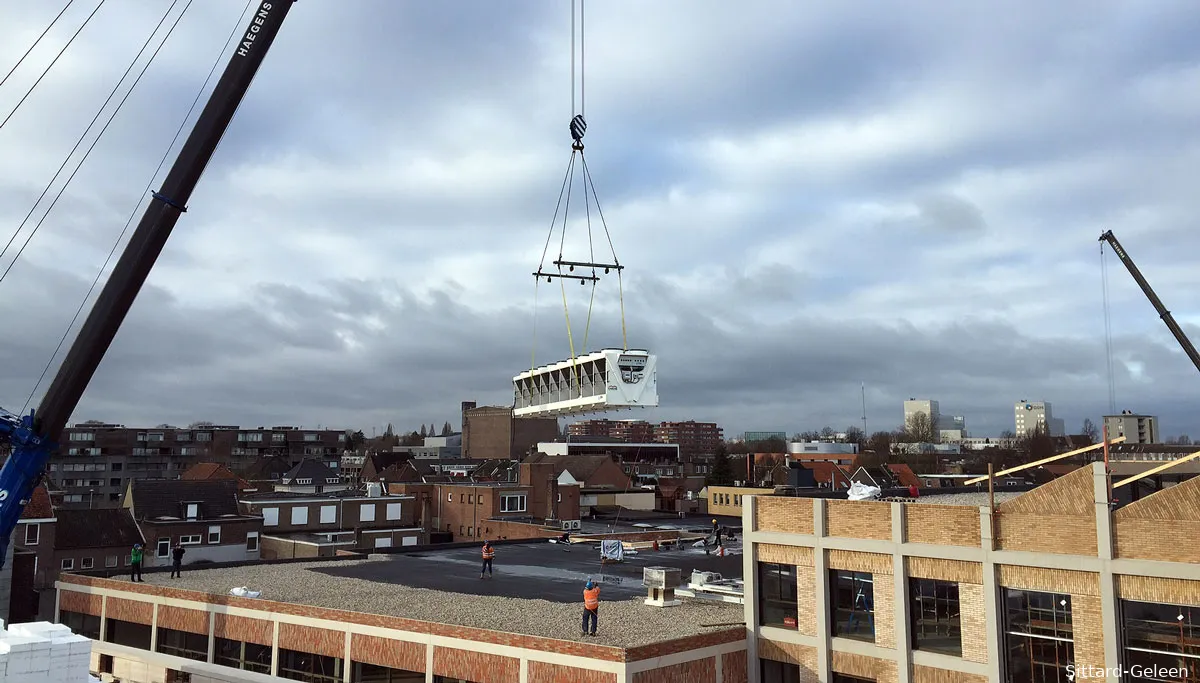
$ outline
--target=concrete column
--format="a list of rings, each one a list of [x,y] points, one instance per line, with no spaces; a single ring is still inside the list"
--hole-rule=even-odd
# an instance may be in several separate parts
[[[1105,666],[1108,671],[1106,680],[1110,683],[1119,683],[1120,679],[1113,670],[1121,659],[1121,653],[1118,635],[1119,612],[1111,561],[1114,556],[1114,546],[1112,516],[1109,500],[1109,479],[1103,462],[1096,462],[1091,464],[1093,472],[1093,484],[1096,527],[1099,557],[1102,561],[1100,577],[1100,588]]]
[[[426,683],[434,683],[434,647],[432,643],[427,644],[426,657],[426,666],[425,679]]]
[[[985,621],[987,645],[987,655],[990,665],[988,669],[988,683],[1000,683],[1002,679],[1001,675],[1003,664],[1004,651],[1002,647],[1001,623],[1004,617],[1002,613],[1003,602],[999,600],[999,588],[996,579],[996,569],[988,552],[982,567],[983,589],[985,604],[985,614],[989,616]]]
[[[759,616],[757,597],[756,544],[750,540],[750,531],[758,531],[755,522],[757,506],[757,496],[750,495],[742,497],[742,517],[744,604],[744,617],[747,627],[747,683],[760,683],[761,669],[758,662],[757,639]]]
[[[103,642],[107,641],[107,600],[108,600],[107,596],[102,596],[101,620],[100,629],[100,636],[99,640]]]
[[[352,633],[348,630],[345,634],[343,664],[343,683],[352,683],[352,662],[351,647]]]
[[[273,622],[272,649],[272,654],[271,675],[278,678],[279,660],[279,639],[280,625],[277,620]]]
[[[210,610],[208,613],[209,620],[208,627],[208,650],[207,663],[214,663],[215,659],[215,612]]]
[[[897,683],[909,683],[911,678],[911,653],[909,632],[910,616],[909,586],[906,573],[905,558],[902,552],[897,552],[893,554],[894,602],[894,632],[897,657]],[[905,525],[906,507],[903,503],[892,502],[892,541],[898,545],[906,543]]]
[[[157,621],[159,605],[156,601],[152,607],[152,616],[151,635],[150,652],[157,652],[157,644],[158,626]]]
[[[823,542],[826,536],[825,511],[825,499],[814,498],[814,530],[816,537],[816,543],[813,551],[817,650],[817,673],[819,683],[828,683],[831,679],[831,638],[829,614],[829,606],[830,600],[828,580],[828,564]]]

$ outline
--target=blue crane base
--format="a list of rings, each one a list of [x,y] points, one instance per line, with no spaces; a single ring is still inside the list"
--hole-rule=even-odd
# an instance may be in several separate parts
[[[29,503],[34,489],[39,483],[49,457],[56,445],[36,433],[33,410],[26,416],[18,416],[0,409],[0,444],[8,443],[12,450],[0,470],[0,569],[4,566],[11,538],[25,507]]]

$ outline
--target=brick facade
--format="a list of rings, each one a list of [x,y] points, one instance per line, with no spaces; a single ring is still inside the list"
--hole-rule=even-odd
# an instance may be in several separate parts
[[[658,668],[653,670],[635,673],[632,678],[632,683],[695,683],[716,682],[716,666],[714,658],[706,658]]]
[[[890,503],[870,501],[829,500],[825,502],[826,514],[826,527],[828,535],[840,537],[881,540],[890,540],[892,536]]]
[[[875,618],[875,645],[890,649],[896,649],[897,645],[895,626],[896,611],[891,609],[895,601],[895,592],[893,578],[890,574],[873,574],[873,600],[876,607],[874,614]]]
[[[760,495],[755,498],[757,508],[755,521],[756,530],[794,534],[814,534],[813,517],[813,507],[811,499],[794,499]]]
[[[443,676],[455,679],[462,679],[479,683],[516,683],[519,679],[520,661],[514,658],[440,647],[434,647],[433,671],[436,676]]]
[[[886,660],[853,653],[834,651],[831,658],[831,669],[835,672],[868,679],[881,683],[895,683],[897,679],[896,665],[894,661]]]
[[[965,661],[984,663],[988,662],[987,647],[987,623],[988,617],[985,600],[984,588],[981,584],[967,583],[959,583],[959,598],[962,657]]]
[[[529,663],[528,672],[528,683],[617,683],[616,674],[534,661]]]
[[[981,541],[980,517],[978,509],[970,506],[948,505],[926,505],[911,505],[906,508],[905,533],[908,542],[943,545],[950,545],[975,548],[980,547]]]
[[[747,652],[743,650],[737,652],[727,653],[722,656],[722,680],[718,683],[746,683],[748,678],[747,673]]]
[[[400,642],[385,638],[353,633],[351,643],[351,660],[402,670],[424,672],[426,667],[426,647],[418,643]]]

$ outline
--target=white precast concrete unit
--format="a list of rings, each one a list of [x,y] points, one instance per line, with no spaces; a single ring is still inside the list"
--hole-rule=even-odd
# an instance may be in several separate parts
[[[654,407],[658,405],[656,378],[656,356],[645,350],[602,349],[588,354],[525,371],[513,378],[514,392],[514,415],[525,417],[571,415],[637,407]]]

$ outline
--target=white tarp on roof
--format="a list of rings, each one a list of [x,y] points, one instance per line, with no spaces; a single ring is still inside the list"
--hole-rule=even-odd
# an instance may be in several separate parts
[[[605,560],[616,561],[622,561],[624,552],[621,540],[602,540],[600,546],[600,550],[601,558]]]
[[[881,492],[880,487],[866,485],[859,482],[853,482],[848,491],[848,500],[869,500],[877,498]]]

